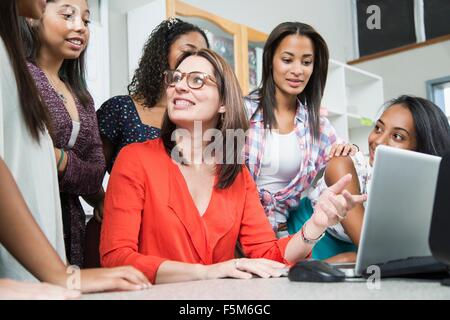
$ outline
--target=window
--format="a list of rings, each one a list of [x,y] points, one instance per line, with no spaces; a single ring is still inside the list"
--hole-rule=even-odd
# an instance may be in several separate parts
[[[89,10],[91,14],[90,15],[90,19],[91,21],[96,23],[101,24],[101,13],[100,15],[101,1],[103,0],[88,0]]]
[[[193,24],[200,27],[204,30],[206,34],[212,50],[218,53],[231,65],[233,69],[235,68],[234,45],[234,35],[226,31],[218,25],[208,20],[204,19],[200,17],[187,17],[179,16],[179,18],[185,21]]]
[[[450,17],[450,0],[424,0],[424,19],[426,35],[426,39],[430,39],[445,35],[450,34],[450,25],[449,21]]]
[[[358,30],[358,35],[359,55],[363,56],[399,47],[417,42],[415,29],[414,8],[414,0],[358,0],[356,3]]]
[[[442,78],[429,81],[427,83],[428,99],[432,101],[442,109],[446,115],[450,118],[450,76],[448,77]]]

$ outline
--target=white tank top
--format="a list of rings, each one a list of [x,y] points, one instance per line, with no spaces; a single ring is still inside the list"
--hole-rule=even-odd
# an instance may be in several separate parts
[[[303,156],[295,130],[288,134],[279,134],[273,130],[267,130],[264,154],[261,165],[261,170],[256,183],[260,189],[265,189],[273,194],[289,185],[290,183],[300,171]]]
[[[72,149],[76,142],[77,138],[79,134],[81,124],[78,122],[72,120],[72,130],[70,139],[67,146],[69,150]]]

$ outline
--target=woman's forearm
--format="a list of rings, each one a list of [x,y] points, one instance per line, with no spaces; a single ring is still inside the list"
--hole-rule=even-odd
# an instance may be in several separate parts
[[[0,159],[0,241],[11,254],[28,270],[37,278],[42,281],[65,286],[67,276],[66,271],[66,267],[32,216],[11,174],[2,159]]]
[[[179,282],[201,280],[207,279],[207,266],[199,264],[195,264],[183,263],[171,261],[164,261],[160,266],[157,271],[155,283],[157,284]]]
[[[311,253],[313,246],[306,243],[302,240],[301,230],[294,235],[288,243],[286,247],[285,254],[284,258],[288,261],[292,263],[299,261],[304,259]],[[320,237],[326,229],[322,227],[318,226],[310,219],[305,223],[304,229],[305,233],[305,237],[308,239],[316,239]]]

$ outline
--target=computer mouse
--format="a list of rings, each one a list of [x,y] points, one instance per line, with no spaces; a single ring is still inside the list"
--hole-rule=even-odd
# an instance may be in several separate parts
[[[290,281],[309,282],[340,282],[345,280],[345,273],[335,268],[329,264],[323,261],[315,260],[299,261],[289,269],[288,277]]]

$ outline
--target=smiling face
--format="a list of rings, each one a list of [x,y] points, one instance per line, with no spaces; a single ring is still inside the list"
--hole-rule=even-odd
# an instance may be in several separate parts
[[[221,105],[218,88],[215,82],[213,65],[203,57],[193,55],[188,57],[181,62],[177,69],[182,73],[199,72],[204,73],[211,76],[214,80],[207,79],[202,87],[198,89],[193,89],[188,86],[186,76],[179,82],[173,86],[168,86],[166,91],[168,108],[168,113],[170,120],[180,128],[191,128],[195,121],[201,121],[203,129],[215,128],[218,120],[219,114],[225,112],[225,107]]]
[[[20,16],[36,19],[40,19],[45,9],[47,0],[16,0],[19,13]]]
[[[40,31],[40,37],[42,45],[41,49],[45,50],[54,56],[64,59],[77,59],[86,48],[89,40],[89,20],[90,14],[86,0],[59,0],[48,3],[42,19]]]
[[[273,76],[276,86],[277,93],[280,93],[284,95],[296,96],[303,92],[313,72],[314,66],[314,47],[311,39],[305,36],[295,34],[287,36],[281,41],[276,50],[273,57]]]
[[[385,110],[380,118],[377,122],[368,139],[370,160],[369,161],[370,165],[373,165],[376,147],[379,145],[385,145],[408,150],[416,150],[417,146],[416,133],[413,117],[409,109],[400,104],[395,104]]]
[[[171,46],[169,51],[168,60],[170,69],[174,69],[176,65],[177,61],[184,52],[189,51],[193,51],[207,47],[207,44],[203,36],[199,32],[193,31],[186,34],[181,35]]]

